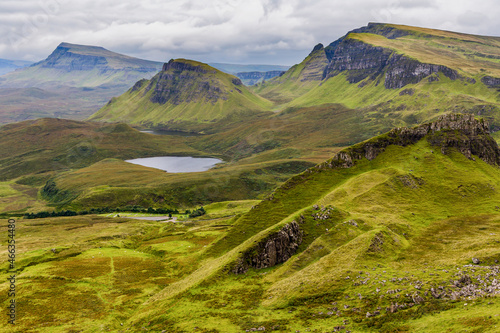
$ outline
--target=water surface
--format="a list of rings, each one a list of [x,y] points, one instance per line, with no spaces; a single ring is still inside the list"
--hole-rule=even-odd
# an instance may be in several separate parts
[[[197,172],[205,171],[208,170],[217,164],[223,162],[222,160],[214,158],[193,157],[162,156],[164,157],[137,158],[139,159],[126,160],[126,162],[154,168],[166,171],[170,173]]]

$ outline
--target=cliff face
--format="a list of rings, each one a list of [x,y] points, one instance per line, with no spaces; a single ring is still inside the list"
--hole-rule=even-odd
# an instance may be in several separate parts
[[[292,221],[291,223],[287,224],[279,231],[271,235],[250,250],[244,253],[232,271],[237,274],[245,273],[250,267],[257,268],[257,269],[271,267],[284,262],[294,255],[302,241],[302,235],[303,233],[296,221]]]
[[[161,72],[152,79],[146,91],[153,90],[150,100],[152,103],[163,104],[170,103],[176,105],[182,103],[186,103],[200,101],[211,103],[215,103],[220,99],[227,100],[227,93],[221,83],[206,74],[216,74],[216,70],[208,70],[200,66],[194,65],[187,62],[172,59],[167,63],[165,63]],[[241,82],[236,82],[232,82],[235,86],[241,84]]]
[[[472,160],[474,154],[484,161],[492,165],[500,166],[500,150],[495,140],[490,136],[488,124],[483,120],[476,120],[473,115],[451,114],[440,116],[436,122],[425,124],[412,128],[403,127],[394,129],[386,134],[356,145],[340,152],[330,160],[318,166],[319,169],[327,167],[332,168],[336,167],[343,168],[349,168],[353,166],[357,160],[364,158],[371,160],[375,158],[390,145],[395,145],[404,146],[413,144],[426,137],[430,144],[440,149],[443,154],[446,154],[450,149],[455,148],[465,156]]]
[[[374,79],[379,75],[384,77],[384,86],[388,89],[398,89],[403,87],[408,84],[417,83],[431,74],[441,72],[446,76],[453,80],[459,77],[456,71],[445,66],[420,62],[385,48],[373,46],[360,41],[345,37],[340,40],[331,44],[327,48],[327,52],[329,63],[324,72],[324,78],[335,76],[341,73],[345,73],[350,83],[356,83],[370,77]],[[394,29],[389,29],[390,36],[395,38]],[[368,27],[364,31],[369,32]]]
[[[69,47],[62,46],[58,46],[54,51],[41,65],[42,68],[50,68],[62,70],[68,72],[78,70],[80,71],[91,70],[97,67],[102,71],[108,67],[108,61],[104,56],[88,55],[84,55],[72,52]]]

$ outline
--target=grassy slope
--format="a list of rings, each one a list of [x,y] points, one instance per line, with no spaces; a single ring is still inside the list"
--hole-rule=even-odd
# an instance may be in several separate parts
[[[153,309],[173,304],[184,310],[174,310],[163,317],[170,320],[187,320],[186,309],[190,311],[189,319],[201,315],[203,307],[210,307],[206,327],[224,318],[229,321],[223,332],[263,325],[279,324],[281,318],[288,317],[284,322],[289,329],[325,328],[341,321],[337,317],[314,319],[315,311],[327,312],[333,301],[361,308],[360,315],[342,308],[341,317],[353,317],[359,331],[365,331],[368,324],[386,328],[400,325],[416,331],[418,327],[404,322],[404,315],[385,316],[376,320],[363,320],[364,314],[380,306],[384,309],[396,300],[403,301],[405,293],[413,292],[408,282],[396,296],[373,296],[372,291],[377,287],[381,288],[380,295],[386,295],[386,291],[394,289],[399,283],[377,282],[394,278],[409,278],[412,283],[420,279],[429,288],[454,278],[456,269],[470,263],[472,257],[479,257],[491,264],[500,254],[493,240],[500,229],[497,217],[500,179],[498,169],[478,160],[472,162],[457,152],[444,156],[424,141],[409,147],[391,147],[373,161],[362,161],[350,169],[325,170],[304,176],[307,180],[302,182],[299,177],[275,193],[272,200],[264,201],[237,221],[225,237],[212,245],[206,253],[207,258],[218,258],[207,262],[203,270],[180,281],[154,298],[152,305],[145,308],[151,313],[138,316],[138,323],[160,315]],[[300,253],[283,265],[265,271],[265,276],[256,272],[242,277],[227,276],[220,271],[257,240],[302,214],[306,217],[306,236],[313,233],[316,237],[300,248]],[[334,206],[341,214],[320,222],[313,220],[309,215],[315,211],[313,204]],[[252,293],[251,301],[244,320],[237,317],[241,310],[238,302],[240,293]],[[375,274],[375,279],[366,285],[356,286],[351,279],[357,275],[356,282],[363,280],[362,274]],[[449,315],[445,312],[436,319],[440,324],[463,326],[446,322]],[[208,302],[219,289],[225,290],[215,304]],[[433,297],[426,297],[427,305],[419,307],[424,315],[433,301]],[[445,310],[448,305],[442,303],[435,305],[435,311]],[[432,326],[423,319],[417,322],[432,331]],[[302,310],[292,315],[286,315],[289,308]],[[440,271],[437,279],[425,271]],[[364,295],[363,302],[352,297],[358,294]],[[265,317],[264,312],[272,309],[273,314]],[[412,318],[414,309],[404,312]],[[228,304],[227,308],[221,308],[222,303]],[[461,305],[451,303],[450,308]],[[211,272],[213,279],[206,280]],[[198,314],[191,314],[197,308]],[[456,225],[461,225],[457,233]]]
[[[293,66],[281,76],[272,79],[266,82],[253,87],[252,87],[255,92],[277,104],[282,104],[287,103],[302,95],[311,89],[317,86],[321,78],[317,79],[319,74],[320,78],[324,67],[328,65],[328,62],[323,48],[312,52],[299,64]],[[315,75],[314,80],[309,76]]]
[[[148,83],[143,83],[139,90],[130,90],[118,98],[113,100],[91,117],[92,120],[124,121],[129,123],[146,124],[153,126],[163,125],[188,123],[192,124],[209,123],[217,121],[234,114],[268,110],[272,103],[254,94],[243,85],[236,85],[233,81],[235,77],[221,72],[205,64],[187,60],[179,59],[176,63],[184,63],[201,69],[207,72],[196,72],[190,69],[179,72],[169,69],[166,74],[170,74],[177,78],[181,77],[189,82],[182,81],[178,86],[169,79],[165,84],[171,84],[173,89],[180,89],[175,98],[182,102],[176,103],[168,102],[164,104],[152,103],[150,99],[158,82],[161,72],[151,80],[154,89],[147,90]],[[215,102],[209,100],[207,96],[198,96],[206,86],[215,87],[219,90],[215,94],[219,98]]]
[[[20,276],[20,330],[30,325],[40,330],[57,332],[84,325],[90,330],[100,324],[111,330],[145,328],[156,331],[184,332],[194,328],[206,332],[232,332],[263,326],[283,331],[314,329],[322,331],[341,325],[354,332],[471,330],[494,332],[500,320],[494,316],[500,306],[499,298],[471,299],[457,302],[437,300],[423,292],[444,284],[448,290],[458,271],[476,278],[491,271],[487,266],[500,258],[495,236],[500,232],[498,213],[500,178],[498,169],[479,160],[469,160],[453,149],[447,156],[423,140],[416,144],[405,147],[390,146],[373,161],[361,160],[351,169],[323,169],[294,178],[274,193],[273,198],[259,203],[245,215],[229,220],[201,221],[190,226],[143,222],[125,222],[89,217],[65,218],[23,222],[19,230],[20,244],[20,267],[25,267]],[[303,214],[304,241],[297,254],[284,264],[266,270],[250,270],[247,274],[236,276],[223,271],[243,252],[272,231]],[[425,303],[390,314],[384,310],[393,303],[410,303],[416,290],[424,299]],[[228,203],[209,206],[215,219],[238,211],[238,203],[230,207]],[[65,309],[44,306],[43,299],[57,301],[59,296],[69,292],[72,296],[66,302]],[[314,205],[335,208],[327,220],[314,220],[311,215],[319,212]],[[465,267],[474,256],[484,263],[473,268]],[[365,312],[373,312],[380,307],[381,315],[366,319]],[[78,308],[82,316],[77,318],[65,315]],[[52,238],[55,233],[66,233],[66,237]],[[50,323],[57,312],[59,320],[58,324]],[[45,290],[60,290],[62,293],[49,293]],[[248,204],[242,203],[242,210],[250,208]],[[41,222],[45,228],[35,228]],[[40,250],[41,241],[47,245]],[[70,232],[77,227],[80,233]],[[28,318],[25,313],[36,314]]]

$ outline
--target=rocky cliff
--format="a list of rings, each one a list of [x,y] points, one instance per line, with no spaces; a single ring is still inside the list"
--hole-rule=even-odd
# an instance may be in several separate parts
[[[201,65],[193,64],[186,61],[173,59],[164,64],[162,71],[153,78],[146,89],[146,92],[153,90],[150,100],[152,103],[163,104],[170,103],[174,105],[196,101],[202,101],[206,103],[215,103],[220,99],[227,100],[227,93],[222,83],[204,74],[216,74],[217,70],[205,68]],[[231,82],[236,86],[241,82]]]
[[[347,78],[350,83],[356,83],[369,77],[373,80],[380,76],[384,78],[384,86],[388,89],[398,89],[410,84],[419,82],[424,78],[435,73],[441,72],[447,77],[453,80],[459,78],[458,72],[445,66],[427,63],[423,63],[416,60],[400,54],[390,49],[381,47],[376,47],[358,40],[350,38],[349,34],[328,46],[326,52],[329,63],[324,72],[323,78],[327,79],[342,73],[346,74]],[[400,35],[394,33],[394,28],[380,31],[388,33],[390,37],[395,38]],[[367,27],[357,31],[370,32],[370,28]]]
[[[271,267],[284,262],[294,255],[302,241],[302,237],[303,233],[296,221],[287,224],[279,231],[272,234],[242,255],[240,259],[232,270],[234,273],[239,274],[245,273],[250,267],[257,268],[257,269]]]
[[[373,160],[390,145],[406,146],[415,143],[424,138],[426,138],[432,145],[438,147],[443,154],[448,153],[450,149],[456,149],[466,157],[472,160],[473,154],[489,164],[500,166],[500,150],[495,140],[490,136],[489,129],[489,125],[482,119],[475,119],[473,115],[467,114],[448,114],[440,117],[437,121],[425,124],[412,128],[403,127],[394,129],[386,134],[361,143],[344,150],[340,152],[330,160],[315,167],[321,169],[326,167],[331,168],[335,167],[344,168],[352,167],[357,161],[365,158],[369,160]]]

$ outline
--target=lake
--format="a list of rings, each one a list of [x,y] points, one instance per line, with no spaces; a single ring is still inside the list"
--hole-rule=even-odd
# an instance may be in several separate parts
[[[162,156],[164,157],[137,158],[139,159],[125,160],[127,162],[144,166],[158,169],[166,171],[170,173],[174,173],[197,172],[206,171],[218,164],[223,162],[222,160],[214,158],[194,157]]]

